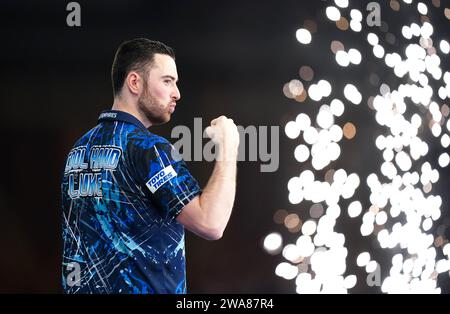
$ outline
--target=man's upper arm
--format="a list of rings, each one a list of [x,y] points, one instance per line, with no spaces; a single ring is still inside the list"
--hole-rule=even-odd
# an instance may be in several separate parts
[[[168,143],[157,143],[146,150],[144,154],[145,168],[145,176],[143,182],[150,193],[150,200],[162,210],[162,213],[169,219],[175,219],[190,231],[206,239],[213,240],[222,237],[206,223],[205,211],[202,209],[200,199],[201,189],[194,177],[190,174],[184,161],[179,158],[174,159],[173,156],[178,155],[173,151],[174,147]]]
[[[167,142],[158,142],[143,151],[143,158],[139,161],[143,163],[143,172],[142,184],[148,190],[151,201],[160,211],[163,216],[167,219],[174,219],[185,206],[202,192],[195,178],[190,174],[184,161],[180,159],[174,159],[174,147]]]

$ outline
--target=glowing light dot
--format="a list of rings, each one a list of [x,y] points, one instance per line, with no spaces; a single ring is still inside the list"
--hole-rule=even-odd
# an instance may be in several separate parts
[[[390,88],[387,84],[383,83],[380,87],[380,93],[384,96],[389,93],[390,93]]]
[[[328,145],[328,149],[329,159],[332,161],[334,161],[338,159],[341,153],[341,151],[340,146],[336,143],[333,142]]]
[[[280,234],[278,233],[271,233],[265,237],[264,242],[263,244],[265,249],[270,252],[274,252],[280,249],[280,248],[282,244],[282,238]]]
[[[349,4],[349,1],[347,0],[334,0],[335,3],[338,7],[343,8],[347,8]]]
[[[311,81],[314,77],[314,72],[312,68],[308,66],[302,66],[300,69],[299,73],[301,78],[306,81]]]
[[[357,265],[360,267],[364,267],[369,263],[370,259],[370,254],[367,252],[363,252],[359,254],[357,258]]]
[[[350,27],[353,31],[358,32],[360,32],[362,29],[362,24],[358,21],[352,20],[350,23]]]
[[[290,99],[294,98],[294,97],[291,93],[289,89],[289,83],[287,83],[283,85],[283,92],[286,97]]]
[[[450,254],[450,243],[447,243],[443,248],[443,254],[447,256],[449,256]]]
[[[339,20],[341,16],[340,12],[337,8],[333,6],[330,6],[326,8],[326,14],[328,18],[332,21],[337,21]]]
[[[322,97],[321,91],[317,84],[313,84],[309,87],[308,91],[310,98],[315,101],[319,101]]]
[[[373,261],[371,261],[366,265],[366,269],[365,267],[367,273],[372,273],[376,270],[378,265],[377,262],[372,260]]]
[[[450,46],[449,42],[445,40],[441,40],[439,46],[440,50],[445,54],[449,54],[450,50]]]
[[[332,126],[334,121],[333,116],[330,110],[329,110],[324,109],[320,110],[317,116],[317,122],[320,127],[324,129],[327,129],[331,127]]]
[[[384,135],[379,135],[376,139],[375,144],[379,150],[382,150],[386,148],[386,137],[382,136]]]
[[[384,225],[387,221],[387,217],[388,219],[386,212],[384,211],[380,211],[376,216],[375,220],[378,225]]]
[[[303,135],[305,142],[311,145],[317,142],[318,138],[318,134],[317,130],[313,127],[308,127],[305,131]]]
[[[351,139],[355,137],[356,133],[356,127],[351,122],[347,122],[344,126],[343,131],[345,137],[350,140]]]
[[[311,33],[306,29],[305,29],[301,28],[303,29],[298,29],[296,33],[296,37],[299,42],[303,44],[308,44],[311,42],[312,38]]]
[[[353,85],[351,84],[347,84],[344,88],[344,95],[348,100],[354,104],[360,104],[362,100],[362,96],[359,92],[357,88]]]
[[[436,272],[440,274],[441,273],[448,272],[450,269],[450,262],[449,260],[441,259],[436,264]]]
[[[406,274],[412,273],[411,272],[413,268],[413,263],[412,259],[408,258],[410,259],[406,259],[403,264],[403,272]]]
[[[339,65],[343,67],[347,67],[350,63],[350,58],[347,52],[340,50],[341,51],[337,51],[336,56],[335,54],[336,61]]]
[[[298,267],[297,267],[285,262],[282,262],[276,267],[275,272],[276,275],[282,277],[287,280],[290,280],[295,278],[298,274]]]
[[[433,125],[431,129],[433,136],[438,137],[441,135],[442,130],[441,126],[437,123],[433,124]]]
[[[417,8],[420,14],[425,15],[428,13],[428,9],[426,5],[422,2],[419,2],[417,6]]]
[[[395,160],[400,169],[404,171],[408,171],[412,166],[412,163],[410,157],[405,152],[401,151],[396,155]]]
[[[337,143],[338,142],[342,139],[343,133],[342,129],[337,125],[333,125],[329,130],[331,135],[331,140]]]
[[[425,231],[429,231],[431,229],[432,225],[432,220],[431,218],[427,218],[423,221],[422,226],[423,230]]]
[[[353,173],[349,175],[347,180],[347,184],[353,187],[353,189],[355,189],[359,186],[360,182],[360,178],[359,177],[356,173]]]
[[[375,57],[379,58],[383,58],[384,56],[384,48],[380,45],[375,45],[373,48],[373,52],[375,56]]]
[[[344,183],[347,179],[347,174],[345,170],[343,169],[339,169],[334,173],[333,178],[334,182],[338,183],[339,184],[344,184]]]
[[[300,129],[297,123],[293,121],[291,121],[287,123],[285,127],[285,132],[287,136],[291,139],[293,139],[297,138],[300,134]]]
[[[298,191],[293,191],[289,193],[288,199],[290,203],[295,205],[300,203],[302,202],[304,198],[303,194],[300,191],[296,190]]]
[[[379,40],[378,36],[377,35],[373,33],[369,33],[367,36],[367,39],[370,45],[374,46],[378,44]]]
[[[387,66],[391,68],[395,67],[396,63],[402,60],[397,60],[397,58],[393,56],[395,55],[393,54],[388,53],[384,58],[384,62],[385,61]]]
[[[294,228],[298,226],[300,222],[300,220],[297,214],[288,214],[290,215],[286,216],[284,223],[286,227],[286,228],[290,229]]]
[[[441,167],[443,168],[448,166],[450,162],[450,158],[448,153],[442,153],[439,157],[439,158],[438,162]]]
[[[446,117],[448,117],[450,113],[450,107],[448,107],[445,103],[441,108],[442,114]],[[448,80],[449,82],[446,84],[450,84],[450,76],[450,72],[446,72],[444,76],[444,80],[446,80],[445,75],[446,77],[448,73]]]
[[[333,114],[334,115],[338,117],[342,115],[344,112],[345,107],[343,103],[338,99],[333,99],[330,104],[330,109]]]
[[[344,287],[347,289],[351,289],[356,286],[357,281],[357,277],[354,275],[348,275],[344,280]]]
[[[427,22],[425,22],[421,28],[421,34],[422,38],[430,38],[433,33],[433,28],[431,24]],[[428,40],[426,42],[428,45]]]
[[[305,113],[301,113],[296,117],[296,121],[295,121],[298,125],[300,130],[303,131],[310,127],[311,125],[311,121],[308,115],[304,114]]]
[[[306,186],[312,183],[313,183],[314,179],[314,173],[310,170],[304,170],[300,175],[300,179],[303,185]]]
[[[337,28],[343,31],[344,31],[348,30],[349,24],[348,20],[344,17],[341,17],[336,23]]]
[[[288,182],[288,189],[290,192],[299,189],[301,186],[301,182],[299,177],[292,177]],[[287,214],[285,214],[283,218],[283,222],[286,215],[287,217]]]
[[[359,201],[355,201],[351,203],[348,208],[348,215],[352,218],[354,218],[360,215],[362,211],[362,206],[360,202]]]
[[[301,254],[300,256],[299,251],[297,248],[294,244],[289,244],[285,246],[282,252],[283,257],[292,262],[293,262],[301,258]]]
[[[407,26],[403,26],[402,31],[402,33],[403,37],[404,37],[409,40],[410,38],[411,40],[413,33],[412,35],[412,30]]]
[[[355,64],[356,65],[360,64],[362,59],[361,53],[356,49],[353,48],[348,51],[348,55],[351,63]]]
[[[393,160],[394,156],[394,154],[393,150],[389,149],[386,149],[383,153],[383,157],[385,161],[389,162]]]
[[[362,17],[363,17],[361,12],[360,11],[356,9],[352,9],[350,13],[350,15],[352,19],[352,20],[359,21],[359,22],[362,21]]]
[[[445,134],[441,137],[441,146],[442,144],[443,148],[445,148],[449,147],[450,143],[450,139],[449,135]]]
[[[397,254],[395,254],[392,258],[392,263],[395,268],[401,268],[403,264],[403,255],[399,253]]]
[[[411,122],[415,128],[419,128],[420,127],[422,123],[422,119],[421,118],[418,114],[414,114],[411,119]]]
[[[289,90],[291,94],[295,97],[299,95],[303,92],[304,88],[302,83],[298,80],[291,80],[289,83]]]
[[[386,248],[389,240],[389,233],[386,229],[382,229],[377,235],[377,240],[379,241],[380,245],[382,248]]]
[[[399,11],[400,10],[400,6],[399,2],[395,0],[391,0],[390,3],[390,5],[391,9],[395,11]]]
[[[295,159],[299,162],[305,162],[309,157],[310,153],[308,147],[302,144],[302,145],[297,146],[297,147],[294,152]]]
[[[345,48],[343,44],[339,41],[334,40],[334,41],[331,42],[331,47],[330,47],[332,52],[335,54],[339,51],[344,50],[345,50]]]
[[[420,34],[420,26],[418,24],[414,23],[413,22],[410,26],[411,31],[413,36],[419,36]]]
[[[310,220],[309,220],[305,222],[302,227],[302,233],[305,235],[311,236],[316,230],[316,223],[314,221]]]
[[[328,81],[324,80],[320,80],[317,84],[321,91],[323,97],[328,97],[331,93],[332,89],[331,85]]]
[[[363,223],[360,228],[361,235],[366,236],[368,236],[373,232],[374,228],[373,224],[365,223]]]

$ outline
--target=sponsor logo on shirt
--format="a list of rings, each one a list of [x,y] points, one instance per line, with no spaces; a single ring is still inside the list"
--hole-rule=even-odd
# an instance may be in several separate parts
[[[107,118],[111,118],[115,119],[117,117],[117,113],[107,112],[103,113],[102,113],[99,118],[100,119]]]
[[[177,176],[177,174],[171,165],[170,165],[160,171],[149,180],[146,184],[152,193],[154,193],[164,184],[171,179]]]

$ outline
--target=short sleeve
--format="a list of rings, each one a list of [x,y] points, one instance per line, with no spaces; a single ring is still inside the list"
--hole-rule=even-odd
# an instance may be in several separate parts
[[[145,151],[145,165],[146,173],[144,181],[146,188],[150,193],[151,200],[162,212],[167,219],[175,219],[184,207],[194,198],[202,192],[196,180],[190,173],[185,162],[179,156],[175,148],[168,142],[158,142]]]

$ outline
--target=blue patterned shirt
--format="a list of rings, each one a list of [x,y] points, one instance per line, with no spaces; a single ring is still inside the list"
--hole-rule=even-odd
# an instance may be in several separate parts
[[[97,125],[78,140],[67,157],[62,183],[63,237],[62,283],[65,293],[186,293],[184,227],[174,219],[193,198],[201,193],[198,183],[190,174],[184,161],[178,157],[174,148],[167,140],[149,132],[141,122],[133,116],[124,112],[110,110],[101,114]]]

